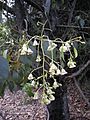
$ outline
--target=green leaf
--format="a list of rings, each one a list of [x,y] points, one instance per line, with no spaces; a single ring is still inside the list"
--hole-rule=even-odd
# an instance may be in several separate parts
[[[0,84],[3,83],[7,78],[8,80],[9,74],[9,63],[8,62],[4,57],[0,56]]]
[[[20,61],[24,64],[29,64],[30,60],[29,60],[27,55],[24,55],[20,56]]]
[[[0,96],[3,96],[4,94],[5,89],[6,85],[5,83],[1,85],[0,83]]]
[[[14,88],[15,90],[15,85],[13,81],[8,81],[8,86],[10,91],[13,92]]]
[[[23,89],[30,97],[35,95],[33,93],[32,91],[32,87],[30,83],[26,83],[23,88]]]
[[[78,53],[76,48],[74,46],[74,51],[75,59],[78,55]]]
[[[16,85],[20,86],[23,81],[24,83],[23,79],[24,80],[23,78],[26,76],[24,75],[26,74],[22,73],[22,71],[17,72],[17,71],[14,70],[12,73],[12,79]],[[23,77],[23,76],[24,76],[24,77]]]

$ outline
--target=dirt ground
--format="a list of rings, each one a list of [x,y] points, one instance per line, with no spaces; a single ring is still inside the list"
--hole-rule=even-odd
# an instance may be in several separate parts
[[[29,97],[23,92],[19,90],[20,91],[18,91],[14,94],[13,94],[8,90],[6,90],[5,93],[4,98],[1,98],[0,101],[0,111],[2,118],[1,116],[0,120],[46,120],[47,116],[47,110],[46,106],[41,104],[39,101],[40,100],[33,100]]]
[[[8,89],[5,92],[5,94],[3,98],[0,98],[0,120],[49,120],[48,117],[49,117],[48,115],[48,111],[46,106],[41,104],[39,100],[33,100],[29,97],[23,92],[20,90],[15,93],[11,93]],[[70,120],[90,120],[90,109],[86,104],[85,102],[80,95],[76,87],[73,82],[68,85],[68,99],[70,115]]]
[[[69,84],[68,89],[68,100],[69,106],[70,116],[70,120],[90,120],[90,108],[85,102],[82,98],[77,88],[73,82]]]

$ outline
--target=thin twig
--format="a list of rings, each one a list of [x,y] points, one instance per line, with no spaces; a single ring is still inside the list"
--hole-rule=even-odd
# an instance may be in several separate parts
[[[67,28],[71,28],[80,29],[80,26],[67,25],[57,25],[57,27]],[[86,29],[89,30],[90,28],[90,27],[82,27],[82,29]]]

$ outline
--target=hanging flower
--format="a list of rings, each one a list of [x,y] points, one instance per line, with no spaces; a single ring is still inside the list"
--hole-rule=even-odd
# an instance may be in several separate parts
[[[47,94],[54,94],[56,92],[52,91],[49,87],[47,90]]]
[[[27,55],[25,54],[29,55],[33,53],[33,51],[26,45],[28,44],[23,44],[21,51],[21,55]]]
[[[50,104],[51,101],[49,100],[47,95],[44,93],[42,96],[42,103],[46,104]]]
[[[74,62],[71,58],[67,64],[67,65],[69,68],[73,68],[76,67],[76,62]]]
[[[35,82],[36,81],[32,80],[31,84],[34,88],[35,84]]]
[[[56,89],[58,86],[59,88],[59,85],[56,81],[56,79],[53,84],[53,88]]]
[[[61,73],[62,72],[58,69],[57,68],[56,75],[60,75]]]
[[[60,52],[64,52],[68,51],[68,48],[64,45],[63,45],[59,48]]]
[[[47,51],[51,51],[57,47],[57,44],[56,44],[51,41],[50,40],[49,45],[47,49]]]
[[[54,101],[55,99],[55,97],[51,94],[49,97],[50,102],[51,101]]]
[[[66,41],[65,45],[68,49],[69,48],[71,47],[69,43],[67,42]]]
[[[40,97],[39,96],[38,92],[35,92],[33,99],[36,100]]]
[[[64,75],[68,73],[66,72],[65,69],[62,68],[61,71],[61,73],[59,74]]]
[[[58,69],[56,65],[54,63],[50,63],[50,69],[57,70]]]
[[[8,49],[6,49],[5,51],[4,49],[3,56],[5,58],[7,58],[8,53]]]
[[[41,60],[41,56],[39,55],[37,55],[36,62],[40,62]]]
[[[57,67],[54,63],[50,63],[50,67],[49,71],[51,75],[55,75],[56,72],[58,68]]]
[[[32,80],[34,78],[32,74],[30,73],[28,77],[28,80]]]
[[[23,44],[22,50],[26,52],[27,52],[27,44]]]
[[[40,45],[39,44],[36,39],[35,39],[33,43],[33,47],[34,46]]]
[[[26,55],[26,52],[23,50],[22,49],[20,55]]]
[[[28,56],[29,55],[33,53],[33,52],[28,46],[27,51]]]

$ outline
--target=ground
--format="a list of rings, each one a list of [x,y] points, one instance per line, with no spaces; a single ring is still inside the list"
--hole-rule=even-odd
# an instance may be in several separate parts
[[[29,97],[23,92],[20,90],[15,93],[11,93],[8,89],[7,91],[6,89],[4,97],[0,99],[0,113],[2,113],[2,117],[3,115],[4,119],[1,118],[0,120],[46,120],[47,116],[48,118],[47,114],[47,110],[46,106],[41,104],[39,100],[33,100]]]
[[[0,98],[0,112],[1,116],[0,115],[0,120],[49,120],[48,118],[49,116],[48,117],[49,113],[48,115],[47,107],[46,106],[41,104],[39,100],[33,100],[26,95],[25,93],[20,90],[15,93],[11,93],[8,89],[5,92],[5,94],[3,98]],[[70,115],[70,120],[90,120],[90,109],[86,104],[84,100],[83,100],[76,87],[74,83],[72,82],[70,82],[68,86],[68,99]],[[2,116],[4,117],[2,119],[1,115]]]
[[[69,84],[68,89],[68,100],[69,106],[70,116],[70,120],[90,120],[90,107],[88,106],[87,105],[80,94],[77,88],[73,82],[73,81]]]

